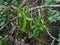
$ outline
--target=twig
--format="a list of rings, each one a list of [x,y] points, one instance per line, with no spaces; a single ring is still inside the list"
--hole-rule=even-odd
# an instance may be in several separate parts
[[[45,5],[34,7],[28,10],[30,11],[41,8],[48,7],[60,7],[60,5],[56,4],[58,5],[53,5],[45,6]]]
[[[55,40],[57,40],[55,37],[50,34],[48,30],[47,31],[48,35],[52,38],[53,38],[53,40],[51,44],[52,45],[53,45]]]
[[[55,37],[50,34],[48,30],[47,31],[48,34],[51,38],[56,39]]]
[[[0,30],[1,30],[10,22],[8,22],[0,28]]]
[[[18,16],[14,17],[14,18],[10,20],[10,22],[15,20],[19,17]]]
[[[36,4],[38,0],[37,0],[32,4],[35,5]]]
[[[54,45],[55,38],[54,40],[53,38],[51,45]]]
[[[21,8],[26,2],[26,0],[23,0],[23,1],[20,6]]]
[[[48,45],[49,45],[47,42],[43,41],[42,42],[44,43]]]
[[[12,27],[9,33],[9,34],[13,34],[14,30],[15,32],[16,27],[16,25],[15,27],[12,21],[11,23]]]
[[[1,30],[10,22],[16,19],[18,17],[16,17],[14,18],[1,27],[0,30]],[[21,7],[25,4],[26,0],[24,0],[20,6],[21,6]],[[12,5],[11,6],[15,9],[17,8]],[[9,8],[8,6],[7,8]]]
[[[40,9],[38,9],[38,15],[41,15]]]
[[[18,17],[16,17],[14,18],[9,21],[4,25],[0,28],[1,31],[9,22],[13,21]]]
[[[16,10],[17,8],[13,5],[9,5],[6,9],[6,10],[10,8],[12,8]]]

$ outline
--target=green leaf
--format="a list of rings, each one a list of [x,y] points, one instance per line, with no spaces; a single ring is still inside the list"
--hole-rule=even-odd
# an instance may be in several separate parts
[[[36,22],[40,23],[41,17],[42,16],[38,16],[36,20]]]
[[[60,45],[60,43],[57,44]]]
[[[57,20],[60,20],[60,16],[58,16]]]
[[[44,29],[47,30],[48,30],[48,27],[44,25]]]
[[[26,7],[23,7],[23,11],[26,13],[28,13],[28,6],[24,6]]]
[[[26,16],[26,20],[30,20],[29,21],[33,20],[33,18],[30,18]]]
[[[34,35],[35,34],[31,34],[28,38],[32,38]]]
[[[1,21],[0,26],[2,26],[6,23],[4,22],[2,22]]]
[[[23,19],[24,17],[23,22],[23,24],[21,28],[21,31],[24,31],[27,24],[26,16],[23,14]]]
[[[2,36],[0,36],[0,39],[2,39]]]
[[[60,2],[60,0],[53,0],[56,2]]]
[[[52,0],[47,1],[49,0],[45,0],[45,5],[47,6],[51,4]]]
[[[0,45],[2,45],[2,36],[0,36]]]
[[[4,5],[0,5],[0,8],[6,8],[6,6]]]
[[[18,17],[22,17],[22,14],[20,13],[19,12]]]
[[[2,40],[0,40],[0,45],[2,45]]]

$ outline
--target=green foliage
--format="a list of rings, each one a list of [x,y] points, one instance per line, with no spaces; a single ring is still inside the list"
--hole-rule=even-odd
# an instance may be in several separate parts
[[[58,7],[58,10],[50,9],[49,7],[48,12],[50,16],[50,17],[47,18],[50,20],[50,23],[60,21],[60,12]],[[45,5],[48,6],[52,4],[59,3],[60,1],[60,0],[45,0]],[[58,45],[60,45],[60,30],[59,28],[58,39]]]
[[[60,28],[58,28],[58,32],[59,30],[58,35],[58,45],[60,45]]]
[[[16,20],[17,23],[18,23],[18,26],[17,27],[23,33],[26,29],[30,34],[28,38],[32,38],[34,36],[38,37],[39,38],[44,36],[44,31],[48,30],[48,27],[46,26],[50,24],[47,23],[47,25],[43,24],[47,22],[42,23],[43,20],[47,21],[46,20],[49,20],[51,24],[52,22],[60,21],[60,11],[58,10],[51,9],[49,8],[47,12],[48,12],[49,15],[48,19],[46,19],[44,17],[42,18],[42,16],[37,16],[36,19],[33,19],[33,17],[31,18],[31,16],[28,14],[28,7],[27,6],[25,6],[23,8],[20,7],[20,0],[7,0],[5,1],[5,0],[0,0],[0,2],[2,2],[3,4],[0,5],[0,10],[4,9],[3,10],[6,9],[10,4],[13,4],[17,8],[17,11],[16,12],[17,12],[17,16],[19,17]],[[7,21],[10,20],[11,17],[8,18],[8,16],[9,14],[6,14],[4,11],[0,11],[0,27],[3,26]],[[49,5],[60,2],[60,0],[44,0],[45,1],[45,4],[46,6],[49,6]],[[8,42],[9,40],[7,41],[5,40],[6,45],[13,45],[13,43]],[[10,13],[12,14],[15,13],[14,10],[11,9],[9,9]],[[59,42],[58,45],[60,45],[60,34],[58,34],[59,35],[58,42]],[[0,45],[2,45],[2,40],[0,40]],[[0,39],[3,37],[0,37]],[[45,15],[45,13],[43,15]],[[40,11],[43,12],[43,11]],[[22,36],[24,36],[22,35]],[[44,9],[43,10],[44,10]],[[46,11],[46,10],[45,10]],[[8,19],[7,18],[8,18]],[[42,21],[41,21],[42,20]],[[7,42],[8,42],[8,43]]]
[[[2,45],[2,36],[0,36],[0,45]]]
[[[40,16],[37,16],[36,20],[31,27],[31,31],[33,35],[34,36],[38,37],[42,37],[44,35],[44,31],[49,29],[48,28],[48,27],[41,22],[41,18],[42,19]],[[30,38],[32,37],[31,35]]]
[[[5,13],[1,11],[0,14],[0,27],[4,25],[7,21],[7,14],[5,14]]]
[[[48,8],[48,13],[50,16],[48,17],[48,19],[50,21],[50,23],[57,22],[57,21],[60,21],[60,11],[58,10]],[[58,33],[58,45],[60,45],[60,31],[59,31],[59,33]],[[55,2],[60,2],[60,0],[58,1],[58,0],[55,0]],[[51,3],[52,4],[52,3]],[[50,5],[50,4],[49,5]],[[59,30],[60,30],[60,29]]]
[[[56,2],[60,2],[60,0],[53,0]]]
[[[56,10],[49,9],[48,12],[50,15],[50,17],[48,19],[52,22],[57,22],[55,21],[60,20],[60,12]]]
[[[19,8],[18,6],[18,10],[17,14],[18,12],[18,17],[17,21],[19,25],[18,28],[19,26],[20,31],[22,31],[22,33],[25,29],[27,25],[27,22],[32,20],[34,19],[27,17],[29,16],[28,13],[28,7],[27,6],[23,8]]]
[[[34,36],[38,37],[42,37],[44,35],[44,31],[49,29],[48,28],[48,27],[44,25],[41,21],[42,17],[38,16],[37,17],[35,21],[34,21],[32,17],[31,19],[28,13],[28,7],[26,6],[22,8],[18,7],[17,11],[18,10],[17,14],[18,13],[17,17],[18,15],[18,17],[16,21],[18,22],[19,26],[17,27],[21,30],[20,31],[24,32],[24,30],[26,30],[30,32],[30,34],[29,38],[32,38]]]
[[[7,21],[10,20],[11,17],[8,18],[8,15],[10,16],[10,14],[8,14],[8,12],[6,12],[6,8],[8,10],[7,8],[10,4],[13,4],[14,6],[17,6],[17,1],[16,0],[7,0],[5,1],[5,0],[0,0],[1,4],[0,4],[0,27],[3,26]],[[9,9],[10,13],[14,14],[15,13],[13,9]],[[2,4],[2,3],[4,3]],[[15,2],[16,1],[16,2]],[[16,3],[16,4],[15,3]],[[8,18],[8,19],[7,19]]]
[[[45,5],[50,5],[52,2],[52,0],[47,1],[49,0],[45,0]]]
[[[48,5],[46,6],[50,5],[54,3],[56,3],[60,2],[60,0],[45,0],[45,5]]]

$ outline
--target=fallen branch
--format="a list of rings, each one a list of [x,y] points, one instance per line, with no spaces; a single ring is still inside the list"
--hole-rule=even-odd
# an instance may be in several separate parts
[[[48,7],[60,7],[60,5],[56,4],[58,5],[53,5],[45,6],[45,5],[34,7],[28,10],[30,11],[41,8]]]

